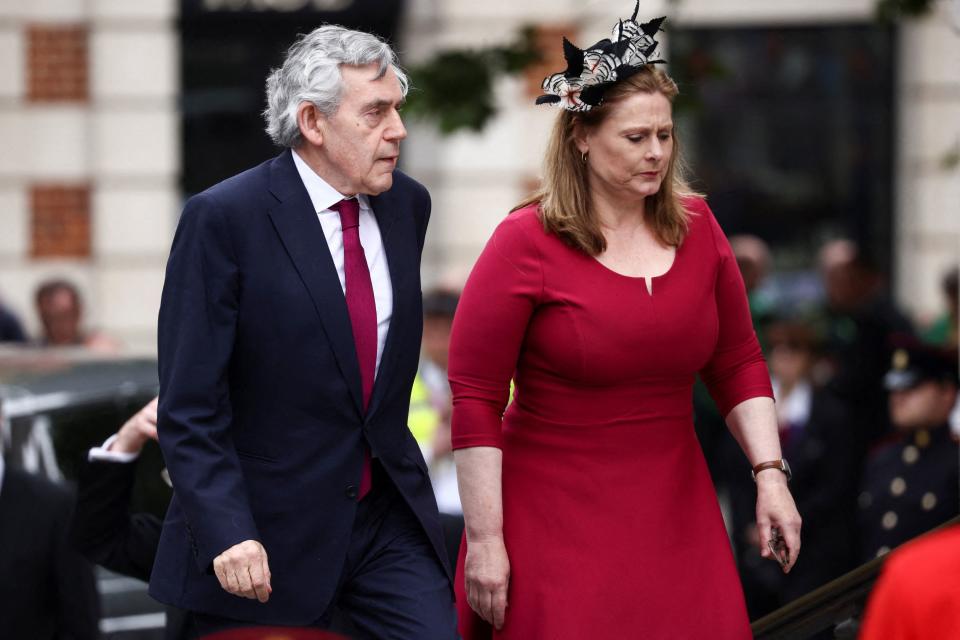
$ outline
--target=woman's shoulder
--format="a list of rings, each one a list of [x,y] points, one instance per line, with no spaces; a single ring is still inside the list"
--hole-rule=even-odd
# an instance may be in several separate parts
[[[541,218],[539,204],[535,202],[513,210],[500,221],[488,242],[488,248],[514,257],[510,260],[520,260],[523,255],[533,263],[540,263],[547,258],[569,250],[558,236],[546,230]]]
[[[517,272],[533,276],[542,273],[543,248],[542,243],[543,227],[539,224],[536,205],[530,205],[512,211],[500,220],[486,244],[477,264],[505,262],[511,265]]]
[[[510,239],[532,245],[540,243],[540,238],[544,235],[544,228],[541,221],[538,203],[531,203],[510,212],[499,222],[493,236],[502,240]]]
[[[519,228],[528,229],[535,228],[541,225],[540,211],[538,202],[534,202],[513,210],[506,216],[504,222],[509,222],[513,225]]]

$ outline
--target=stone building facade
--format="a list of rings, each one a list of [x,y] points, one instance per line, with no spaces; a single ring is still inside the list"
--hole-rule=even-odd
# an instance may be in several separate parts
[[[0,298],[21,316],[33,335],[38,329],[32,302],[32,290],[45,278],[64,275],[78,284],[86,301],[88,324],[119,338],[132,352],[149,353],[155,351],[155,324],[166,256],[182,202],[178,3],[174,0],[6,0],[0,6]],[[932,313],[939,308],[938,276],[960,256],[960,166],[948,158],[960,151],[960,1],[937,0],[930,14],[898,26],[897,46],[894,233],[894,291],[901,304],[916,314]],[[495,86],[500,113],[481,134],[462,133],[443,138],[429,126],[413,123],[404,150],[404,169],[429,186],[435,207],[423,269],[425,285],[462,282],[494,226],[536,182],[541,153],[552,121],[552,112],[532,105],[543,70],[501,80]],[[605,36],[612,17],[632,10],[629,0],[484,0],[408,0],[400,47],[407,62],[416,62],[445,47],[493,44],[511,39],[520,25],[534,24],[553,42],[561,32],[588,43]],[[676,25],[718,26],[854,23],[872,20],[874,0],[653,0],[641,2],[642,15],[668,15]],[[298,5],[294,2],[259,0],[252,5]]]

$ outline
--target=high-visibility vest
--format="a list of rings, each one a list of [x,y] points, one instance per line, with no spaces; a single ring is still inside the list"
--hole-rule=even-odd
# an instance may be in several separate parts
[[[441,416],[431,401],[431,391],[418,372],[413,383],[410,406],[408,417],[408,426],[413,436],[421,447],[430,445],[441,422]]]

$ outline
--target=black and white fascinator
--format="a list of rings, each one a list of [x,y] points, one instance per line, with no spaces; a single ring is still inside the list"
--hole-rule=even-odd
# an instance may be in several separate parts
[[[639,0],[631,18],[619,21],[613,28],[610,39],[603,39],[587,49],[579,49],[564,37],[563,42],[564,55],[568,65],[565,71],[551,75],[544,79],[542,87],[546,93],[536,99],[536,104],[555,104],[568,110],[578,112],[588,111],[602,103],[605,90],[616,82],[631,77],[647,64],[665,63],[663,59],[653,58],[660,43],[654,39],[666,17],[662,17],[640,24],[636,21],[639,5]]]

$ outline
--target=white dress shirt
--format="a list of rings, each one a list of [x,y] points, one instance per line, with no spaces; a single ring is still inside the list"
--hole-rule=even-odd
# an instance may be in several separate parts
[[[131,463],[139,457],[139,452],[134,453],[114,451],[110,450],[111,445],[118,439],[118,434],[113,434],[99,447],[91,448],[88,453],[88,461],[93,462]]]
[[[386,255],[377,221],[366,195],[361,194],[357,197],[360,206],[359,221],[359,234],[371,278],[375,300],[378,339],[377,344],[376,369],[378,373],[393,310],[392,284]],[[316,211],[338,274],[342,289],[345,293],[344,243],[339,213],[329,208],[346,197],[337,191],[312,170],[294,150],[292,154],[294,163]]]
[[[0,450],[0,492],[2,492],[2,488],[4,475],[5,471],[5,464],[2,453],[2,450]]]
[[[803,428],[808,424],[812,407],[812,384],[806,380],[798,382],[787,395],[783,395],[781,385],[775,377],[772,381],[772,386],[776,403],[776,412],[780,425],[788,424],[796,428]]]

